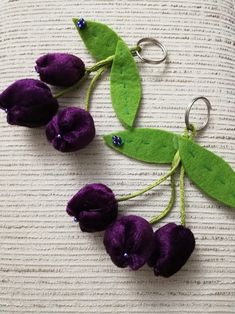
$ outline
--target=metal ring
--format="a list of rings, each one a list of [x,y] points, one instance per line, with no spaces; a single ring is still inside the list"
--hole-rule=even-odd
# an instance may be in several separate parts
[[[210,116],[210,112],[212,109],[211,103],[210,102],[207,98],[203,96],[199,96],[199,97],[194,98],[191,104],[189,105],[188,106],[185,112],[185,122],[187,129],[193,131],[193,127],[191,123],[189,122],[189,118],[190,112],[194,104],[199,100],[203,100],[206,105],[207,109],[207,119],[205,123],[199,128],[195,131],[200,131],[207,127],[207,126],[209,122]]]
[[[149,59],[142,56],[140,51],[136,51],[137,56],[143,61],[147,63],[156,64],[162,63],[167,57],[167,50],[163,44],[159,41],[157,39],[151,38],[146,38],[148,37],[140,39],[137,43],[137,47],[138,45],[141,49],[141,45],[139,44],[153,43],[151,44],[155,45],[161,49],[163,53],[163,57],[161,59],[155,60]]]

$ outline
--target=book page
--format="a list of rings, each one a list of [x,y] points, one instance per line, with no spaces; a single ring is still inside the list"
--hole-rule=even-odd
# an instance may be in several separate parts
[[[156,165],[139,162],[121,155],[104,145],[102,135],[123,129],[116,117],[111,104],[108,72],[99,81],[92,97],[91,112],[94,119],[97,133],[95,140],[86,148],[74,153],[64,154],[57,151],[47,141],[44,128],[31,129],[7,125],[5,111],[0,112],[0,288],[0,312],[6,314],[25,313],[129,313],[166,313],[235,313],[235,211],[212,200],[187,179],[185,188],[186,214],[186,224],[194,233],[196,240],[196,248],[189,260],[179,272],[170,278],[155,277],[152,270],[146,265],[137,272],[117,268],[112,263],[103,246],[103,233],[88,234],[81,232],[78,225],[65,212],[67,201],[86,183],[101,182],[110,187],[117,196],[131,193],[146,186],[168,171],[170,165]],[[184,117],[186,108],[193,98],[202,95],[211,101],[212,109],[208,128],[197,134],[196,141],[223,158],[235,169],[235,57],[234,43],[235,33],[233,0],[191,0],[169,1],[163,0],[127,1],[89,0],[85,1],[45,0],[1,0],[0,21],[0,92],[16,80],[23,78],[39,78],[34,69],[35,61],[39,56],[49,52],[66,52],[78,55],[89,67],[95,62],[86,49],[72,22],[72,16],[105,23],[117,32],[131,48],[142,37],[152,37],[161,41],[169,51],[167,61],[159,65],[143,63],[136,57],[142,80],[143,98],[136,126],[159,128],[182,134],[185,127]],[[134,214],[149,219],[163,210],[170,199],[170,184],[166,182],[142,196],[119,205],[120,214]],[[61,108],[72,106],[84,107],[84,98],[88,82],[80,89],[69,94],[59,100]],[[154,227],[154,231],[168,222],[180,223],[179,190],[179,177],[177,174],[177,202],[169,216]],[[206,110],[202,103],[192,110],[191,121],[200,124],[206,120]],[[150,48],[144,52],[147,57],[160,57],[159,49]]]

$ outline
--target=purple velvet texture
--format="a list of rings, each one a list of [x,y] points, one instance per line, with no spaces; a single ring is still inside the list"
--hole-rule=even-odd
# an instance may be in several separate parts
[[[72,152],[83,148],[89,144],[93,139],[95,135],[95,128],[93,119],[89,112],[88,112],[83,109],[75,107],[69,107],[57,113],[49,123],[46,128],[46,135],[49,142],[51,142],[54,148],[62,152]]]
[[[65,53],[49,53],[40,57],[36,60],[36,64],[35,69],[39,74],[41,80],[51,85],[68,87],[74,84],[78,81],[84,76],[85,70],[85,65],[81,59],[73,55]]]
[[[48,86],[42,82],[38,80],[32,79],[23,79],[17,81],[12,84],[4,91],[0,95],[0,108],[6,111],[7,115],[7,121],[9,124],[29,127],[39,127],[44,125],[48,123],[56,113],[58,109],[58,104],[57,100],[53,97],[51,92]]]
[[[113,192],[106,185],[98,183],[93,183],[85,186],[75,194],[71,200],[68,203],[66,211],[70,216],[74,216],[78,221],[80,225],[81,230],[85,232],[94,232],[103,230],[111,223],[117,218],[118,210],[118,204],[116,200]]]
[[[115,222],[111,226],[106,229],[104,236],[104,245],[114,264],[119,267],[123,268],[129,266],[132,270],[136,270],[143,266],[149,258],[152,251],[153,235],[153,230],[150,224],[146,220],[138,216],[130,215],[128,216],[122,216]]]
[[[175,223],[169,223],[157,230],[154,234],[154,245],[153,252],[148,262],[149,266],[154,268],[154,272],[156,276],[170,277],[178,271],[186,262],[195,248],[195,239],[193,234],[190,229],[180,225],[176,225]]]

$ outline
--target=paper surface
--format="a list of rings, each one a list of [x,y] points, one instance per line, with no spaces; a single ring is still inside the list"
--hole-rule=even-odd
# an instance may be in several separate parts
[[[122,129],[111,106],[108,75],[97,86],[92,100],[91,111],[96,124],[97,136],[94,142],[84,150],[71,154],[63,154],[56,151],[47,142],[43,129],[32,130],[7,125],[4,111],[0,113],[0,313],[8,314],[49,313],[147,313],[235,313],[235,211],[222,206],[208,198],[187,180],[186,185],[186,222],[196,236],[196,249],[187,264],[174,276],[168,279],[156,278],[147,266],[137,272],[116,268],[105,253],[102,242],[102,233],[84,235],[65,212],[66,204],[73,194],[86,183],[101,182],[108,185],[119,196],[142,188],[167,171],[168,167],[145,164],[123,157],[104,145],[101,135]],[[197,137],[198,142],[224,158],[235,168],[235,56],[234,43],[235,33],[233,0],[129,1],[22,0],[14,1],[1,0],[0,21],[0,90],[5,89],[12,81],[27,77],[37,78],[34,68],[35,59],[44,53],[57,51],[78,54],[89,67],[94,61],[87,52],[70,18],[81,16],[106,23],[120,34],[131,47],[142,37],[154,37],[163,42],[168,49],[169,55],[167,62],[161,65],[149,65],[138,61],[143,85],[143,100],[136,127],[154,127],[182,133],[184,128],[184,113],[186,107],[195,96],[203,95],[209,98],[213,107],[209,127]],[[122,212],[137,214],[149,219],[164,208],[170,196],[169,182],[146,195],[119,205]],[[72,105],[83,106],[86,84],[82,89],[59,100],[62,107]],[[179,223],[179,201],[170,216],[159,225],[172,221]],[[202,122],[205,118],[205,111],[202,106],[194,110],[196,120]],[[151,49],[150,53],[153,58],[156,52]]]

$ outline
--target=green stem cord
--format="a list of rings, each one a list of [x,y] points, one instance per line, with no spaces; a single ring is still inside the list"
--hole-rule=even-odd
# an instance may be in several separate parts
[[[130,199],[134,198],[145,193],[150,190],[159,185],[163,182],[169,177],[173,175],[177,169],[180,163],[179,151],[177,151],[174,158],[172,167],[170,171],[163,176],[161,177],[145,188],[139,191],[129,194],[118,199],[117,201],[120,202],[126,201]]]
[[[180,215],[181,223],[184,227],[186,224],[186,220],[185,201],[185,170],[183,164],[181,164],[180,173]],[[184,133],[184,137],[189,138],[187,139],[193,140],[196,135],[196,128],[193,124],[192,127],[193,128],[190,135],[187,129],[185,129]]]
[[[171,196],[168,204],[164,210],[158,215],[153,217],[149,222],[150,224],[154,224],[158,222],[169,214],[175,203],[176,197],[175,184],[174,175],[177,169],[181,162],[179,151],[177,151],[174,157],[172,164],[171,170],[163,176],[157,180],[152,183],[152,184],[141,190],[127,195],[117,199],[118,202],[122,202],[136,197],[143,194],[164,182],[168,177],[171,177]],[[180,172],[180,206],[181,223],[184,227],[185,225],[186,216],[185,211],[185,200],[184,183],[185,171],[183,166],[181,163]],[[184,136],[193,140],[196,134],[196,130],[194,126],[192,132],[189,137],[187,128],[184,132]]]
[[[85,100],[85,110],[88,111],[89,109],[89,105],[91,96],[94,89],[95,84],[97,81],[105,71],[107,68],[107,66],[104,66],[100,68],[99,69],[95,75],[92,79],[86,93]]]
[[[175,184],[174,175],[171,175],[171,197],[169,202],[165,209],[158,215],[153,217],[149,222],[151,225],[155,224],[168,215],[173,207],[175,203],[176,195]]]
[[[87,68],[84,75],[80,80],[70,87],[65,89],[62,91],[54,95],[54,98],[59,98],[72,91],[78,88],[82,82],[86,80],[90,73],[97,71],[105,66],[107,69],[112,63],[115,55],[112,55],[105,59],[98,62],[89,68]],[[135,51],[140,51],[140,47],[136,46],[135,46],[131,48],[130,47],[130,51],[133,55],[137,52]],[[102,72],[103,74],[103,71]]]
[[[109,66],[111,65],[115,56],[116,55],[112,55],[110,56],[105,59],[98,62],[89,68],[86,69],[88,73],[90,73],[96,71],[100,68],[104,66],[104,65]],[[136,51],[140,51],[140,47],[139,46],[135,46],[130,48],[130,52],[134,55],[135,55]]]
[[[185,179],[185,170],[182,164],[181,163],[180,172],[180,215],[181,225],[185,226],[186,222],[186,218],[185,203]],[[188,138],[193,140],[193,139],[196,134],[196,130],[194,125],[190,135],[187,128],[185,128],[184,133],[184,137]]]
[[[181,223],[184,227],[185,225],[186,216],[185,211],[185,200],[184,183],[185,171],[183,165],[181,165],[180,174],[180,209]]]

